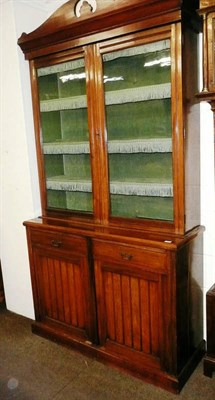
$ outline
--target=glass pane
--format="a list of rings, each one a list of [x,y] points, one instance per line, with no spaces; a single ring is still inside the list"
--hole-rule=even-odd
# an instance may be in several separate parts
[[[107,134],[108,144],[109,175],[111,216],[117,216],[135,218],[145,218],[165,220],[173,220],[173,187],[172,154],[171,100],[171,71],[170,40],[165,40],[110,53],[103,55]]]
[[[38,69],[38,76],[42,134],[42,146],[44,154],[47,197],[47,203],[49,208],[63,209],[77,211],[92,212],[93,207],[92,203],[92,190],[89,148],[89,140],[87,110],[86,93],[86,83],[84,63],[84,59],[79,59],[74,61]]]

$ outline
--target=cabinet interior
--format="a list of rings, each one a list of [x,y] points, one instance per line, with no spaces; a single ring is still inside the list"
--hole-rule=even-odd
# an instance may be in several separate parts
[[[110,216],[143,219],[154,219],[172,221],[174,217],[173,206],[172,128],[171,109],[171,63],[170,38],[134,46],[127,44],[127,48],[107,52],[100,55],[103,75],[103,84],[100,89],[104,98],[105,128],[103,133],[108,166],[109,206]],[[42,138],[41,144],[44,161],[47,203],[48,208],[94,213],[93,205],[91,157],[96,157],[91,151],[88,123],[88,104],[86,84],[85,58],[81,57],[73,60],[37,69]],[[88,57],[88,48],[85,48],[85,57]],[[97,152],[101,151],[99,142]],[[95,171],[94,175],[99,175],[99,171]]]

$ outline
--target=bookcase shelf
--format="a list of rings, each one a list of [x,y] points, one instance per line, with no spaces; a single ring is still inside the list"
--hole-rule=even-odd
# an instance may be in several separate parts
[[[168,138],[161,138],[159,139],[148,139],[138,140],[140,139],[132,140],[113,140],[108,142],[108,153],[112,154],[119,153],[156,153],[168,153],[172,152],[172,140]],[[43,150],[44,154],[90,154],[90,147],[88,142],[64,142],[63,140],[52,143],[43,143]]]
[[[117,194],[133,196],[142,196],[165,197],[173,197],[173,188],[172,184],[168,183],[151,183],[137,182],[139,183],[131,182],[112,182],[110,185],[110,194]],[[92,192],[92,185],[90,181],[75,181],[64,176],[58,176],[56,177],[48,178],[46,182],[47,188],[49,190],[69,191]]]
[[[106,105],[112,105],[135,102],[147,101],[160,99],[171,98],[171,83],[163,83],[165,84],[152,85],[141,87],[135,88],[123,89],[119,91],[107,91],[105,97]],[[44,100],[40,102],[40,112],[48,112],[65,110],[83,108],[87,108],[87,99],[84,95],[82,96],[68,97],[64,98],[60,98],[48,100]]]

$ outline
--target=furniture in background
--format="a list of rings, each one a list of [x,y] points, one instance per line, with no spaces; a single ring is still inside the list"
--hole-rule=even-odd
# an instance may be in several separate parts
[[[202,17],[203,21],[203,88],[200,94],[207,100],[212,101],[214,100],[215,86],[215,71],[214,67],[215,59],[214,49],[215,43],[215,0],[200,0],[199,8],[198,13]]]
[[[215,370],[215,283],[208,291],[206,295],[206,307],[207,329],[207,350],[206,355],[204,358],[204,374],[209,377],[212,377],[212,375]]]
[[[196,274],[195,250],[202,255],[202,229],[200,225],[199,122],[199,105],[195,96],[198,86],[197,66],[199,18],[197,13],[198,1],[167,0],[163,1],[153,0],[79,1],[69,0],[35,31],[21,36],[18,42],[30,64],[35,131],[42,210],[42,217],[24,223],[27,233],[32,283],[36,320],[32,325],[33,332],[70,345],[77,349],[171,391],[178,393],[203,355],[204,349],[202,322],[202,267],[199,261]]]
[[[203,23],[203,87],[201,91],[198,96],[202,101],[206,101],[210,103],[214,115],[215,111],[215,0],[200,0],[199,10],[198,13],[202,17]]]
[[[209,102],[214,116],[214,133],[215,131],[215,0],[200,0],[199,14],[203,17],[203,89],[198,95],[200,100]],[[206,293],[206,299],[207,339],[207,353],[204,359],[204,374],[211,377],[212,375],[212,371],[215,370],[215,286],[214,286]]]

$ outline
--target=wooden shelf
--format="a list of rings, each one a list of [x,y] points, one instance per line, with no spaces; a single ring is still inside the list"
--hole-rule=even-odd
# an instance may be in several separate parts
[[[115,140],[109,141],[107,145],[109,154],[121,153],[123,154],[130,153],[128,154],[143,153],[165,153],[172,152],[172,139],[168,138],[155,138],[151,139],[147,139],[139,140],[140,139],[132,140]],[[65,142],[63,140],[50,143],[43,143],[43,150],[44,154],[90,154],[90,147],[88,142]]]
[[[165,84],[152,85],[141,87],[125,89],[118,91],[107,91],[105,97],[106,102],[106,106],[120,104],[136,102],[170,98],[171,96],[171,83],[163,83]],[[40,102],[40,112],[47,112],[69,110],[83,108],[87,108],[87,99],[85,95],[70,97],[63,98],[59,98],[48,100],[44,100]]]
[[[173,197],[173,185],[169,183],[160,183],[128,182],[111,182],[110,185],[110,194],[117,194],[133,196],[142,196],[165,197]],[[47,190],[69,191],[92,192],[92,185],[90,181],[75,181],[64,176],[59,176],[54,178],[48,178],[46,182],[47,182]]]

